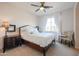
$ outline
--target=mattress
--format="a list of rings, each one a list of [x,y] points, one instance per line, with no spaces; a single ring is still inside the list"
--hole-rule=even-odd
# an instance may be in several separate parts
[[[40,46],[41,47],[45,47],[49,45],[52,41],[53,39],[54,41],[54,35],[49,33],[38,33],[32,34],[34,33],[28,34],[26,32],[22,32],[21,36],[22,36],[23,39],[36,44]]]

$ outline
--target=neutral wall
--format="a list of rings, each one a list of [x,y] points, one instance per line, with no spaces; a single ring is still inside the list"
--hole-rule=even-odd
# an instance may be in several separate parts
[[[62,32],[67,31],[73,31],[73,26],[74,22],[73,24],[74,18],[74,10],[75,9],[71,8],[69,9],[68,9],[62,12],[62,15],[60,16],[62,21]]]
[[[9,20],[11,24],[15,24],[17,27],[25,25],[29,24],[27,25],[32,25],[36,26],[37,24],[37,17],[34,15],[28,13],[28,11],[21,8],[19,8],[15,6],[11,5],[8,3],[0,3],[0,24],[1,26],[2,22],[4,19],[8,19]]]
[[[73,12],[73,8],[69,8],[71,9],[64,10],[61,12],[57,12],[50,15],[49,16],[47,15],[41,17],[40,16],[38,21],[39,23],[38,24],[40,28],[41,31],[45,31],[45,26],[47,19],[47,18],[54,17],[55,17],[56,21],[58,24],[57,24],[60,32],[69,31],[73,31],[73,17],[74,19],[73,15],[74,16]]]
[[[40,28],[40,31],[45,31],[45,28],[47,21],[48,18],[55,17],[55,21],[56,20],[58,25],[59,25],[58,27],[60,27],[60,18],[59,17],[60,14],[56,13],[57,14],[47,15],[46,15],[39,17],[38,24]],[[58,19],[59,19],[59,20],[58,21]]]

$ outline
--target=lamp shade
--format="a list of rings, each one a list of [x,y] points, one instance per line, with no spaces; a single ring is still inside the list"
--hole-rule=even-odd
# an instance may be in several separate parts
[[[8,28],[9,26],[9,21],[5,20],[4,20],[2,24],[3,27]]]

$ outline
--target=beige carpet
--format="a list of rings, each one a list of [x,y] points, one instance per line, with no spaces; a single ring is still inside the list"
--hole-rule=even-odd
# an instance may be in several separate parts
[[[77,56],[79,53],[79,52],[72,48],[69,48],[69,47],[59,43],[56,43],[55,46],[50,47],[46,54],[48,56]],[[29,47],[25,45],[20,46],[22,47],[13,48],[15,49],[8,50],[4,53],[0,52],[0,55],[3,56],[42,56],[42,52],[41,54],[38,50],[37,52],[36,50]]]

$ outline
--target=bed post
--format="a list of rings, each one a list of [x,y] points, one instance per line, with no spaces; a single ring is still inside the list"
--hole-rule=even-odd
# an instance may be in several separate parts
[[[46,50],[47,49],[43,48],[43,56],[46,56]]]
[[[20,27],[19,28],[19,35],[21,38],[21,28],[28,26],[30,25],[25,25]]]
[[[7,31],[5,31],[5,34],[3,42],[3,53],[5,53],[6,48],[5,44],[6,46],[6,40],[8,36],[7,35]]]
[[[20,45],[21,46],[23,42],[22,41],[21,34],[21,30],[24,26],[25,27],[30,25],[25,25],[18,28],[19,29],[19,33]]]
[[[3,50],[2,52],[5,53],[5,49],[6,49],[4,45]]]
[[[3,43],[3,47],[2,50],[3,48],[2,52],[5,53],[5,39],[4,37]]]

